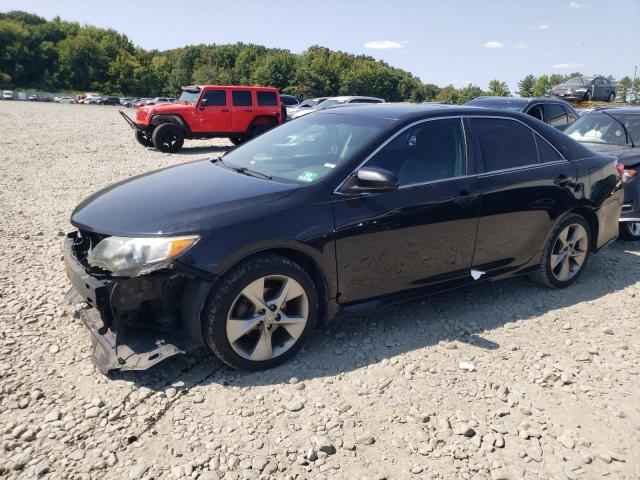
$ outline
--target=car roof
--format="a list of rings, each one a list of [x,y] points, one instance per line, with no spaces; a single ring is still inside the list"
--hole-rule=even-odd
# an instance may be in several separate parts
[[[274,91],[280,93],[278,89],[274,87],[252,86],[238,85],[216,85],[204,84],[202,85],[197,85],[183,86],[182,88],[183,90],[196,89],[212,88],[235,89],[248,89],[263,90]]]
[[[640,114],[640,107],[628,106],[607,106],[603,107],[596,107],[590,112],[595,112],[606,111],[618,113],[629,114]]]
[[[510,115],[517,112],[508,112],[504,110],[460,105],[440,104],[385,103],[377,103],[373,104],[365,104],[349,105],[338,108],[325,109],[321,113],[362,116],[385,118],[393,120],[401,120],[441,114],[450,114],[457,115],[477,113],[485,115],[491,113],[498,115]]]

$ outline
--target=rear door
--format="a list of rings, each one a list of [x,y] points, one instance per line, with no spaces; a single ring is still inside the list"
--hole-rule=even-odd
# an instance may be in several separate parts
[[[255,90],[256,100],[254,110],[254,117],[262,116],[274,118],[279,114],[281,114],[281,107],[279,101],[279,96],[275,91],[269,90]]]
[[[254,118],[254,101],[252,89],[234,89],[231,90],[232,100],[231,106],[232,122],[232,132],[242,133],[246,131]]]
[[[564,159],[551,144],[525,124],[512,118],[475,116],[469,119],[477,155],[481,158],[481,172],[478,176],[478,190],[481,196],[480,214],[477,238],[473,261],[473,268],[494,275],[515,269],[527,263],[542,249],[545,240],[559,215],[564,213],[573,202],[577,172],[574,164]]]
[[[230,109],[228,105],[229,100],[226,89],[209,89],[204,91],[198,106],[199,112],[199,131],[207,133],[222,133],[229,132],[231,127],[231,116]]]

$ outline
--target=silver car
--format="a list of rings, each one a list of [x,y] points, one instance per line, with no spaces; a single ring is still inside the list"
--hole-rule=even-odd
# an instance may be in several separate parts
[[[347,104],[380,103],[384,103],[386,100],[377,97],[359,96],[339,96],[335,97],[324,97],[324,98],[308,100],[299,104],[298,108],[289,115],[291,119],[299,117],[315,111],[322,110],[336,106]],[[314,104],[303,108],[304,103],[310,102],[316,100]]]

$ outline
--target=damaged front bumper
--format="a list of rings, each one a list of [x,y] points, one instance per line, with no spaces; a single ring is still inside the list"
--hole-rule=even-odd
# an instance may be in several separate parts
[[[117,370],[145,370],[167,358],[196,349],[204,345],[200,327],[200,313],[213,282],[212,278],[199,278],[191,272],[183,273],[176,269],[170,269],[132,278],[110,276],[107,272],[94,270],[83,262],[87,239],[76,231],[66,237],[64,243],[64,260],[67,275],[73,287],[68,296],[68,300],[74,303],[81,301],[87,303],[87,308],[81,312],[81,318],[91,334],[93,360],[99,371],[105,374]]]

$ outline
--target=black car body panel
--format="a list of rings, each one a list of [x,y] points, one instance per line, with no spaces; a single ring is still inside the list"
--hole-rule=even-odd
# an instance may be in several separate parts
[[[346,163],[332,170],[316,183],[305,184],[256,178],[233,170],[219,162],[198,161],[139,176],[108,188],[84,200],[73,213],[71,222],[81,231],[68,236],[64,256],[72,283],[94,310],[87,321],[93,336],[104,337],[95,341],[101,370],[146,368],[159,357],[181,352],[202,343],[200,312],[212,284],[241,260],[268,250],[293,259],[310,271],[326,305],[325,318],[331,319],[477,282],[471,270],[483,270],[481,281],[527,272],[536,264],[552,227],[569,211],[581,211],[597,233],[594,251],[617,238],[617,217],[623,200],[613,159],[595,154],[551,127],[520,113],[466,107],[378,104],[337,109],[313,115],[362,115],[384,119],[385,129]],[[462,176],[418,184],[383,193],[351,194],[343,187],[352,174],[391,139],[424,122],[445,118],[459,119],[464,125],[466,165]],[[113,277],[86,264],[86,252],[106,235],[143,236],[195,234],[201,237],[195,246],[164,270],[134,278]],[[503,119],[516,122],[547,142],[565,157],[553,162],[496,172],[484,172],[485,158],[470,122],[474,117]],[[129,334],[148,330],[146,347],[138,345]],[[155,327],[173,325],[171,336]]]

